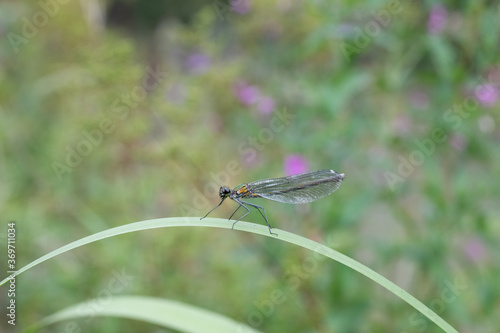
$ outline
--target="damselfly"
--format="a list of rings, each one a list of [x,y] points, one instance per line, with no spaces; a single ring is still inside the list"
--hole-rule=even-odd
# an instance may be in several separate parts
[[[223,203],[226,198],[230,198],[239,204],[238,208],[230,215],[229,220],[233,217],[240,207],[244,207],[248,211],[233,223],[233,228],[236,223],[250,213],[248,206],[256,208],[265,220],[269,228],[269,232],[274,235],[271,231],[271,227],[268,221],[265,209],[261,206],[240,199],[263,198],[285,203],[294,204],[301,204],[311,202],[322,198],[335,192],[341,184],[345,176],[343,173],[339,174],[333,170],[320,170],[286,177],[266,179],[257,181],[250,183],[244,183],[230,190],[227,186],[221,186],[219,192],[221,202],[206,214],[202,219],[206,217]]]

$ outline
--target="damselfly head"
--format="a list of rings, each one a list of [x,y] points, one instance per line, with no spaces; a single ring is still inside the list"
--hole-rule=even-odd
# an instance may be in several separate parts
[[[230,195],[231,191],[228,187],[224,186],[221,186],[219,191],[219,195],[221,199],[228,197]]]

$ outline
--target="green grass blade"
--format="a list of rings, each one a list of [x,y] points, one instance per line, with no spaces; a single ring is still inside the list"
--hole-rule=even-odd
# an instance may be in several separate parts
[[[235,225],[235,229],[271,237],[303,247],[324,255],[345,265],[361,273],[387,289],[398,296],[440,327],[447,333],[458,332],[430,309],[404,290],[382,276],[364,265],[334,250],[312,240],[278,229],[272,229],[278,236],[270,235],[267,226],[244,222],[240,222]],[[86,244],[110,237],[126,233],[142,230],[165,227],[191,226],[204,227],[214,227],[230,229],[232,224],[225,219],[208,218],[200,221],[199,217],[183,217],[181,218],[165,218],[132,223],[110,229],[88,236],[64,246],[47,254],[18,270],[13,276],[20,274],[28,269],[45,261],[57,255]],[[1,285],[8,281],[8,277],[0,282]]]
[[[197,333],[206,333],[211,332],[230,333],[239,332],[258,333],[260,332],[248,326],[221,315],[217,313],[183,303],[159,298],[138,296],[115,296],[101,305],[99,305],[99,312],[87,304],[96,304],[99,300],[89,300],[83,303],[77,304],[60,311],[42,320],[37,326],[45,326],[61,321],[82,318],[90,318],[96,316],[106,316],[119,317],[129,319],[140,320],[182,332]]]

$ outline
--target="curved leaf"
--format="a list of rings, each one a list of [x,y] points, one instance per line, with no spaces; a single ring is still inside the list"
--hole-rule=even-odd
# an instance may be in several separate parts
[[[446,332],[458,333],[455,329],[430,309],[404,290],[374,271],[362,264],[336,251],[321,244],[301,236],[278,229],[272,229],[278,236],[270,235],[267,226],[251,223],[243,222],[239,222],[234,229],[258,234],[288,242],[311,250],[324,255],[349,267],[359,272],[387,289],[411,305],[429,319],[435,323]],[[193,226],[202,227],[215,227],[228,229],[233,225],[225,219],[208,218],[201,220],[197,217],[180,217],[176,218],[166,218],[142,221],[120,226],[110,229],[88,236],[64,246],[45,255],[25,266],[9,277],[0,282],[1,285],[8,281],[10,277],[15,276],[38,264],[43,262],[57,255],[86,244],[110,237],[126,233],[142,230],[165,227]]]
[[[69,307],[50,316],[41,321],[39,326],[44,326],[66,320],[98,316],[111,316],[139,320],[180,331],[191,333],[233,333],[237,332],[254,333],[260,332],[248,326],[221,315],[217,313],[183,303],[159,298],[138,296],[116,296],[99,305],[98,311],[88,304],[98,304],[98,300],[91,300]]]

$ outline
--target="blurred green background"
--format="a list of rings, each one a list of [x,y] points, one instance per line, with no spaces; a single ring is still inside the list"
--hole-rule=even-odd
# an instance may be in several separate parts
[[[499,88],[500,84],[500,5],[494,1],[293,1],[289,0],[185,1],[40,1],[0,1],[0,167],[1,243],[6,245],[8,221],[17,222],[17,268],[61,246],[88,235],[123,224],[161,217],[202,216],[219,201],[217,188],[310,170],[331,169],[346,173],[346,180],[335,194],[312,204],[293,206],[263,200],[271,225],[322,242],[373,268],[429,306],[460,332],[497,332],[500,323],[499,202],[500,148]],[[23,328],[67,306],[101,296],[117,273],[131,277],[112,295],[141,295],[168,298],[211,310],[266,332],[440,332],[438,328],[397,297],[352,270],[282,242],[242,232],[218,229],[179,227],[128,234],[91,244],[57,257],[22,274],[17,280],[17,328]],[[75,321],[82,332],[169,332],[164,328],[131,320],[95,317]],[[211,216],[227,218],[237,206],[227,201]],[[264,306],[277,289],[286,299],[270,311]],[[2,245],[1,276],[6,277],[6,247]],[[65,332],[64,324],[47,327],[42,332]],[[1,286],[0,308],[7,307],[6,287]],[[253,211],[245,220],[263,223],[260,215]],[[0,331],[11,330],[3,314]]]

